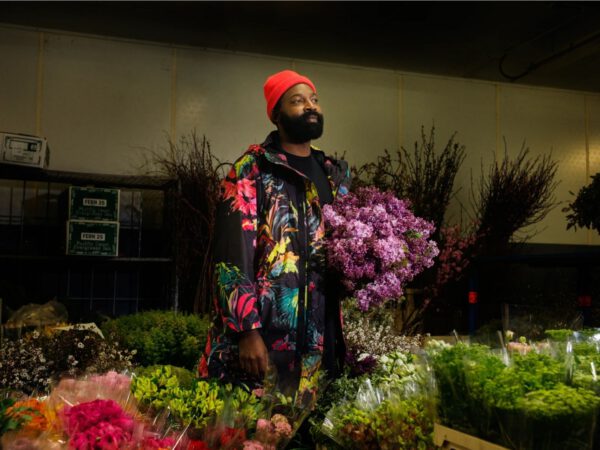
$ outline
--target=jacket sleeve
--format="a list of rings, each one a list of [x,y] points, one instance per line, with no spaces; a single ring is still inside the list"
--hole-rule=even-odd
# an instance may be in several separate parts
[[[215,229],[216,234],[214,252],[215,274],[215,307],[222,320],[226,330],[232,332],[241,332],[261,328],[259,306],[256,293],[256,278],[254,267],[257,227],[257,193],[256,185],[258,170],[255,155],[245,154],[235,162],[227,175],[221,182],[221,196],[217,206]]]

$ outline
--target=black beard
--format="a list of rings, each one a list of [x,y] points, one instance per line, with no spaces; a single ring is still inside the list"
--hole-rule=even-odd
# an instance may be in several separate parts
[[[322,114],[312,111],[308,111],[300,116],[294,117],[289,116],[282,112],[279,115],[279,121],[280,125],[290,141],[297,144],[304,143],[320,137],[322,136],[324,119]],[[317,122],[309,122],[308,118],[313,115],[317,117]]]

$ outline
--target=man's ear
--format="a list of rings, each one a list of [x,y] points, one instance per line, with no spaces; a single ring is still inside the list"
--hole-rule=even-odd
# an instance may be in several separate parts
[[[280,112],[276,111],[272,113],[271,121],[274,125],[279,126],[278,121],[279,123],[279,113]]]

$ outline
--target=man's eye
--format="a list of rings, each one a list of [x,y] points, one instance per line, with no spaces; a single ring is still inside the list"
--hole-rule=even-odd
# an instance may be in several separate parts
[[[315,97],[311,99],[311,102],[314,103],[319,103],[319,99],[316,97]]]

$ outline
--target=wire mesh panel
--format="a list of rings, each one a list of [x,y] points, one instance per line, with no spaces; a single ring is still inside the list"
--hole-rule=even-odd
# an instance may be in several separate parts
[[[71,321],[100,316],[112,317],[153,308],[167,308],[172,305],[174,264],[170,254],[170,232],[164,225],[165,184],[161,185],[147,178],[135,178],[100,176],[100,182],[92,178],[78,179],[77,174],[54,172],[48,177],[48,171],[26,172],[21,171],[16,179],[0,179],[0,295],[6,313],[28,303],[44,303],[54,298],[67,306]],[[92,185],[96,181],[105,188],[109,182],[121,181],[126,187],[115,186],[120,192],[118,257],[65,256],[67,214],[65,196],[72,178],[80,184]],[[0,166],[0,178],[5,169]],[[32,180],[22,174],[31,174]]]

